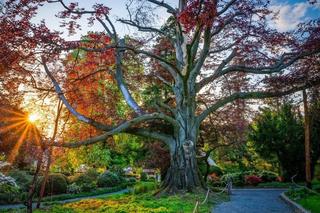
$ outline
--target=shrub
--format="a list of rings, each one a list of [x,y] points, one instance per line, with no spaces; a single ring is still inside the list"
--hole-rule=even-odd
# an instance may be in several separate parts
[[[17,187],[17,184],[15,179],[9,176],[7,176],[3,174],[0,172],[0,184],[5,184]]]
[[[255,175],[248,175],[250,176],[245,176],[245,183],[247,184],[256,186],[257,184],[262,182],[262,179],[259,177]]]
[[[76,183],[77,185],[90,184],[93,182],[96,182],[99,175],[100,174],[96,171],[92,169],[91,169],[86,172],[78,175],[72,178],[71,181],[72,182]]]
[[[0,186],[0,204],[13,203],[20,201],[19,197],[20,191],[18,186],[16,185],[12,185],[11,183],[7,182],[5,183],[1,183]]]
[[[220,180],[225,183],[230,179],[231,179],[232,183],[237,186],[243,186],[245,183],[244,179],[245,173],[243,172],[237,172],[235,173],[231,173],[223,175]]]
[[[91,182],[91,183],[79,185],[81,186],[81,191],[84,192],[91,192],[91,191],[96,189],[97,187],[97,186],[96,182]]]
[[[133,193],[136,194],[146,193],[147,192],[152,191],[158,188],[158,185],[154,182],[140,182],[134,186],[133,189]]]
[[[115,173],[117,176],[122,177],[125,175],[125,172],[123,168],[119,166],[115,165],[110,168],[110,172]]]
[[[46,183],[45,191],[45,195],[50,195],[66,193],[67,191],[67,181],[66,177],[62,174],[50,174]],[[43,181],[43,177],[42,177],[39,182],[38,185],[38,191],[40,191],[40,188]]]
[[[108,171],[100,175],[98,179],[97,184],[100,187],[112,187],[120,184],[121,182],[121,178],[120,180],[119,176],[114,173]]]
[[[277,179],[278,175],[276,173],[269,171],[263,171],[259,173],[259,177],[261,178],[263,182],[272,182],[277,181]]]
[[[136,183],[136,178],[132,177],[128,177],[130,178],[127,178],[127,182],[132,183]]]
[[[73,183],[67,186],[67,193],[72,194],[77,194],[81,192],[81,186],[80,186],[75,183]]]
[[[140,175],[140,180],[143,181],[147,181],[148,179],[148,177],[146,173],[144,172],[143,171]]]
[[[15,179],[17,184],[18,184],[22,191],[27,192],[31,183],[33,178],[30,174],[25,171],[17,170],[13,170],[11,171],[7,174]]]

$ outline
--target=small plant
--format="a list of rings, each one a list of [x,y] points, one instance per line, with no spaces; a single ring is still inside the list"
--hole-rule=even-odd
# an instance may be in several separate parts
[[[262,180],[260,177],[259,177],[255,175],[251,175],[249,176],[245,176],[245,182],[246,184],[255,186],[263,181]]]

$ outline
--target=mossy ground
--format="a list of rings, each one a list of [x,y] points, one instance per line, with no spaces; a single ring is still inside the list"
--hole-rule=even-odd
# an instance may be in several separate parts
[[[56,205],[46,208],[34,211],[34,212],[39,213],[49,212],[58,213],[83,213],[88,212],[129,213],[133,212],[138,213],[177,213],[192,212],[194,208],[197,201],[202,202],[205,198],[205,194],[188,194],[172,196],[163,197],[157,198],[150,193],[139,195],[118,195],[110,196],[105,198],[93,199],[87,199],[77,202],[61,205]],[[207,202],[204,204],[199,206],[198,212],[205,213],[209,212],[215,203],[220,202],[228,198],[223,194],[218,195],[210,195]]]

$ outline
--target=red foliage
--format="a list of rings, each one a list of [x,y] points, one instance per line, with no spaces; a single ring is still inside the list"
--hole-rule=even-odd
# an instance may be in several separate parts
[[[180,23],[184,26],[187,32],[191,30],[196,26],[211,26],[214,20],[217,15],[217,1],[215,0],[189,0],[187,5],[182,12],[178,15],[178,19]]]
[[[113,75],[110,69],[115,63],[114,52],[113,48],[112,49],[99,52],[92,52],[76,51],[68,55],[65,64],[65,69],[67,73],[67,77],[65,87],[68,91],[67,95],[68,99],[76,109],[77,111],[105,124],[110,124],[117,119],[114,115],[116,114],[116,105],[119,100],[119,94],[107,89],[107,86],[114,83]],[[85,36],[79,46],[87,48],[102,48],[110,43],[111,39],[103,33],[100,34],[96,33],[91,33]],[[98,131],[93,127],[86,125],[79,124],[79,127],[68,132],[68,137],[75,138],[84,139],[89,136],[96,135]],[[72,120],[72,123],[76,123],[76,120]]]
[[[245,179],[245,183],[251,185],[257,185],[257,184],[262,182],[262,179],[260,177],[253,175],[249,175],[251,176],[246,176]]]

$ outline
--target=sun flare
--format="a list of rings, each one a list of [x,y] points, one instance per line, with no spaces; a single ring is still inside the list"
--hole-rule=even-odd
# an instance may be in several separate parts
[[[29,122],[33,123],[38,119],[38,115],[36,114],[30,114],[28,117]]]

